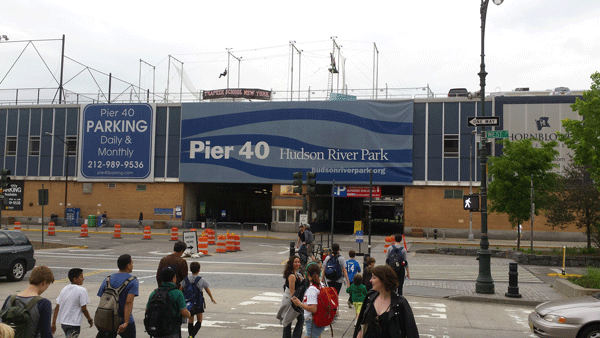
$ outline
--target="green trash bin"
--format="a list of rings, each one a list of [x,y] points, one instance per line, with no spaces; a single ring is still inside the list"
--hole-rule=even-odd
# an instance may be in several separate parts
[[[88,218],[88,227],[95,227],[96,225],[96,216],[94,215],[88,215],[87,220]]]

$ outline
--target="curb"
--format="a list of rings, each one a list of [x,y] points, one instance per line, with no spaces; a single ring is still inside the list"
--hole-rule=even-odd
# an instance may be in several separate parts
[[[456,296],[447,296],[442,298],[463,302],[476,302],[491,303],[509,305],[530,306],[535,307],[540,304],[541,304],[547,301],[528,300],[516,298],[498,298],[482,296],[468,295],[458,295]]]

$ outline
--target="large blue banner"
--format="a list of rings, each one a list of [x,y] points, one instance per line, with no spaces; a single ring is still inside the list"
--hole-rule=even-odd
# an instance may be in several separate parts
[[[127,181],[153,181],[154,133],[155,118],[153,106],[146,104],[97,104],[95,105],[86,105],[83,109],[80,131],[80,159],[78,180]]]
[[[180,182],[265,183],[291,183],[293,171],[312,171],[317,173],[317,182],[330,182],[334,180],[341,184],[364,184],[369,182],[369,171],[373,171],[373,181],[379,184],[412,184],[412,163],[413,101],[294,102],[210,103],[182,103],[182,114],[180,173]]]

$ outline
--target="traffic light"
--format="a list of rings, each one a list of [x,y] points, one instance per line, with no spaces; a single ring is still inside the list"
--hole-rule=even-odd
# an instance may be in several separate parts
[[[293,175],[294,181],[293,179],[293,184],[294,188],[293,189],[293,193],[297,193],[302,194],[302,184],[303,184],[302,180],[303,176],[302,172],[294,172]]]
[[[307,193],[312,194],[316,193],[315,192],[316,186],[316,173],[312,172],[307,172],[307,182],[306,180],[307,188]]]
[[[2,189],[6,189],[9,188],[11,182],[11,178],[7,175],[11,175],[11,171],[7,169],[1,169],[0,172],[1,177],[0,180],[0,186]]]

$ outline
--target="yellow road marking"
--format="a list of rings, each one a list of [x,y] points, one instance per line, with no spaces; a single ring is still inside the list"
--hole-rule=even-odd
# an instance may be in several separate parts
[[[548,276],[555,277],[567,278],[570,277],[580,277],[583,275],[577,274],[564,274],[564,275],[561,273],[549,273]]]
[[[83,274],[85,277],[93,275],[110,271],[114,271],[112,270],[95,270],[95,271],[84,273]],[[54,281],[57,282],[69,282],[71,281],[67,278],[65,278],[63,279]]]

